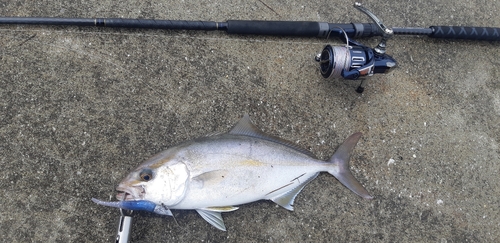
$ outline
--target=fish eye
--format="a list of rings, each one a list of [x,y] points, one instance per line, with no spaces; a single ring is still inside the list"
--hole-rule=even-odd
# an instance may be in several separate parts
[[[151,169],[143,169],[140,173],[140,177],[142,181],[146,181],[146,182],[152,179],[153,178],[153,174]]]

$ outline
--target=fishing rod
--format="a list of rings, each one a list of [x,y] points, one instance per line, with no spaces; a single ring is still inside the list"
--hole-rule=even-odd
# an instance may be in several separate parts
[[[315,37],[324,38],[339,37],[345,42],[346,46],[337,46],[327,45],[314,57],[319,65],[319,69],[323,78],[342,78],[350,80],[356,80],[364,76],[371,76],[376,73],[386,73],[397,66],[397,61],[386,53],[387,41],[395,35],[424,35],[433,38],[479,40],[494,41],[500,40],[500,28],[486,27],[438,26],[431,26],[427,28],[415,27],[399,27],[389,28],[374,14],[359,3],[354,3],[354,7],[368,16],[374,23],[348,23],[350,24],[304,21],[271,21],[249,20],[229,20],[225,22],[174,20],[137,19],[111,18],[66,18],[44,17],[0,17],[0,24],[51,25],[93,26],[100,27],[184,30],[225,31],[229,34]],[[381,36],[381,42],[373,49],[349,38],[373,37]],[[364,90],[362,81],[356,91],[360,93]]]

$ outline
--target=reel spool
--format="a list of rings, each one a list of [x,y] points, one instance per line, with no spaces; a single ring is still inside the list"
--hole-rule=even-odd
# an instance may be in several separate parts
[[[359,3],[355,3],[354,7],[366,14],[371,18],[383,33],[382,41],[373,49],[360,43],[349,39],[347,34],[341,27],[335,27],[330,32],[338,28],[344,35],[346,46],[338,46],[326,45],[321,52],[316,55],[315,59],[319,64],[321,75],[325,78],[341,78],[352,80],[356,80],[363,76],[371,76],[375,73],[386,73],[398,64],[396,60],[385,53],[386,49],[386,43],[393,35],[392,29],[386,27],[375,15],[365,8]],[[359,93],[364,92],[363,81],[356,90]]]

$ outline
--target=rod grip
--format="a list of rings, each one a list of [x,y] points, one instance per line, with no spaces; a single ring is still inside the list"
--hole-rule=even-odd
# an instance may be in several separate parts
[[[496,41],[500,40],[500,28],[484,27],[473,27],[451,26],[432,26],[430,27],[433,31],[433,33],[429,35],[429,37],[436,38],[459,39],[480,40],[487,40]]]
[[[321,36],[320,30],[321,31],[320,27],[321,23],[316,22],[304,21],[267,21],[245,20],[227,20],[227,31],[229,34],[258,35],[270,35],[293,36],[313,37],[317,36]],[[329,30],[325,27],[327,32]]]

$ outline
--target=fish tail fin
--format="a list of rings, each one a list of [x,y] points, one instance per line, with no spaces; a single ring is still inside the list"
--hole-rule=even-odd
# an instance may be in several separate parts
[[[356,145],[362,134],[363,133],[357,132],[348,137],[331,158],[328,162],[331,162],[334,168],[327,171],[331,174],[337,178],[342,184],[355,193],[360,196],[366,199],[374,199],[368,192],[355,178],[350,171],[349,166],[350,155],[352,151]]]

